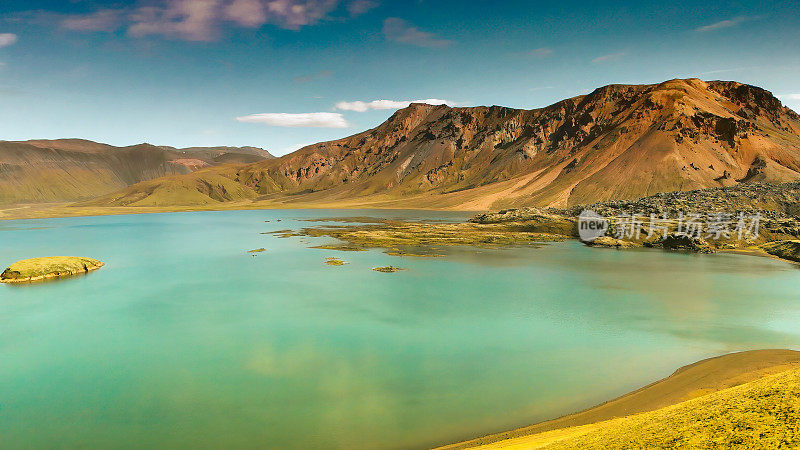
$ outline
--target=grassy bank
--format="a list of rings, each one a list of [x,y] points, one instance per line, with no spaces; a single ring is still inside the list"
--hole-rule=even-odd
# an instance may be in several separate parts
[[[730,354],[705,360],[679,369],[671,376],[616,399],[581,412],[527,427],[446,446],[440,449],[491,448],[663,448],[667,447],[718,448],[775,448],[781,443],[800,444],[800,352],[788,350],[761,350]]]

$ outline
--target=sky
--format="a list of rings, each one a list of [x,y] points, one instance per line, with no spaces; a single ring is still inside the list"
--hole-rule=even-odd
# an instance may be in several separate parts
[[[800,8],[796,0],[705,2],[679,0],[622,2],[597,1],[407,0],[217,0],[63,1],[3,0],[0,4],[0,140],[82,138],[122,146],[144,142],[178,147],[201,146],[258,146],[280,155],[312,143],[344,137],[378,125],[413,100],[456,106],[497,105],[528,109],[542,107],[611,83],[656,83],[670,79],[692,77],[741,81],[768,89],[796,111],[800,111]]]

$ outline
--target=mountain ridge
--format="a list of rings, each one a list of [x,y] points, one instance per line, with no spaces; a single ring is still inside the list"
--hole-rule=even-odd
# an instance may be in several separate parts
[[[251,163],[273,156],[264,150],[252,147],[238,148],[229,147],[177,149],[154,146],[146,143],[123,147],[74,138],[70,139],[17,141],[0,141],[0,204],[71,201],[96,197],[140,182],[165,176],[187,174],[197,169],[229,163]]]
[[[704,81],[697,79],[677,79],[649,85],[614,84],[537,109],[527,110],[499,106],[457,107],[416,103],[398,111],[377,127],[340,139],[311,145],[279,158],[247,164],[205,168],[188,174],[149,180],[92,200],[88,204],[98,206],[209,205],[221,202],[264,200],[289,206],[325,204],[406,206],[480,210],[524,206],[564,206],[610,200],[639,198],[656,193],[729,186],[752,181],[782,182],[800,180],[800,117],[763,88],[730,81]]]

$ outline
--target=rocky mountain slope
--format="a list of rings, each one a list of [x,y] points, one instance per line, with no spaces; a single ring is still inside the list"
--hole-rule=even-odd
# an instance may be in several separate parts
[[[421,206],[479,210],[519,206],[566,206],[616,199],[633,199],[657,193],[726,186],[753,181],[784,182],[800,179],[800,116],[784,106],[768,91],[742,83],[688,79],[649,85],[608,85],[584,96],[571,98],[541,109],[521,110],[496,106],[465,108],[416,104],[399,111],[376,128],[343,139],[312,145],[280,158],[232,168],[206,169],[184,178],[170,177],[138,185],[95,201],[97,205],[178,204],[188,198],[202,205],[217,202],[224,197],[234,200],[264,199],[291,204],[380,204],[392,206]],[[229,180],[243,187],[242,195],[232,195],[228,188]]]
[[[0,204],[67,201],[89,198],[109,193],[139,182],[169,175],[187,174],[194,170],[229,163],[251,163],[273,157],[265,150],[248,147],[240,149],[227,147],[215,148],[179,149],[142,144],[121,148],[80,139],[64,139],[60,140],[37,140],[21,142],[0,141]]]

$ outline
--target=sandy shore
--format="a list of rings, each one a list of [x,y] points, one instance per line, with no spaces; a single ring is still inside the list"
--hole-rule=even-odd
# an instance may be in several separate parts
[[[800,351],[773,349],[734,353],[704,360],[681,368],[668,377],[615,399],[583,411],[552,420],[517,429],[445,446],[438,449],[495,448],[511,449],[516,448],[537,448],[570,438],[591,433],[613,424],[620,418],[664,408],[757,380],[775,374],[800,368]]]

